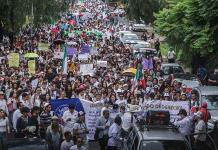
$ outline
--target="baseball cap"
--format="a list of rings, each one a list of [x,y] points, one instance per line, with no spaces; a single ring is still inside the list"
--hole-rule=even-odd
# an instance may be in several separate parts
[[[2,91],[0,91],[0,95],[4,95],[4,92]]]
[[[58,117],[56,116],[54,116],[50,119],[53,120],[58,120]]]
[[[45,103],[44,106],[45,108],[49,106],[50,105],[52,104],[49,103]]]

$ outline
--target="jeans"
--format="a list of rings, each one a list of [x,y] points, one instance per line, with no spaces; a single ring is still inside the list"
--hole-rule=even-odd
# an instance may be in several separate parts
[[[7,150],[7,136],[6,132],[0,132],[0,150]]]

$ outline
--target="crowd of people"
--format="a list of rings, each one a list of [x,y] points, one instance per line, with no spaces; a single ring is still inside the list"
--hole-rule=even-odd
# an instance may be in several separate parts
[[[111,8],[102,2],[97,0],[93,0],[71,6],[69,12],[73,11],[81,14],[84,10],[89,12],[85,18],[81,15],[72,23],[72,13],[66,13],[56,24],[50,25],[43,25],[37,28],[28,26],[21,30],[19,35],[15,39],[13,48],[11,48],[9,39],[5,38],[0,46],[0,57],[1,55],[0,70],[0,139],[1,145],[0,149],[6,149],[7,145],[7,135],[12,132],[15,138],[38,137],[46,139],[50,150],[83,150],[88,149],[88,142],[87,135],[89,132],[85,122],[85,112],[76,111],[74,104],[69,105],[69,109],[64,112],[62,118],[58,118],[52,110],[50,101],[56,99],[66,99],[75,98],[84,99],[96,103],[103,103],[102,116],[97,120],[95,137],[99,142],[101,150],[115,150],[121,147],[123,139],[120,136],[120,132],[126,124],[122,124],[128,104],[133,105],[144,106],[148,100],[174,101],[190,101],[193,106],[192,111],[194,115],[197,119],[187,119],[188,115],[185,110],[180,110],[181,120],[175,123],[179,128],[182,134],[187,135],[191,132],[199,132],[207,128],[201,124],[206,124],[210,116],[205,103],[203,107],[198,104],[196,95],[187,91],[186,86],[174,79],[172,74],[166,79],[163,78],[163,72],[161,68],[162,59],[153,59],[153,56],[144,56],[141,58],[134,58],[132,46],[117,42],[119,37],[114,36],[115,33],[123,30],[129,30],[132,28],[118,21],[123,20],[125,13],[113,13],[115,8]],[[67,64],[67,73],[63,65],[63,58],[57,58],[53,56],[59,52],[64,52],[64,46],[56,41],[61,40],[69,43],[72,42],[77,54],[72,57],[68,57]],[[36,70],[34,75],[28,72],[28,59],[24,57],[24,54],[32,52],[36,53],[40,56],[36,59]],[[142,80],[135,80],[135,76],[123,76],[122,71],[131,67],[136,69],[143,68]],[[89,45],[96,53],[90,54],[87,60],[80,60],[77,55],[81,53],[83,45]],[[9,53],[19,53],[20,57],[20,63],[18,68],[14,67],[9,67]],[[160,47],[159,40],[155,37],[153,33],[147,33],[145,40],[151,42],[151,46],[159,51]],[[94,72],[84,75],[80,70],[80,65],[89,63],[94,65]],[[108,107],[118,107],[120,111],[119,115],[112,119]],[[39,50],[38,46],[40,42],[49,43],[48,51]],[[107,66],[102,67],[97,65],[96,61],[107,61]],[[195,129],[190,127],[192,123],[187,123],[191,120],[198,120]],[[170,50],[169,55],[170,62],[174,62],[174,53]],[[196,137],[197,142],[205,140],[205,137]],[[67,34],[77,30],[81,33],[72,35]],[[101,35],[95,35],[96,31],[101,32]],[[92,30],[92,34],[87,32]],[[108,12],[104,13],[105,8]]]

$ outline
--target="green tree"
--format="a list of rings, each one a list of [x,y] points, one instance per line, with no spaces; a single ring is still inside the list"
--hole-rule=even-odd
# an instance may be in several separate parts
[[[66,11],[67,5],[68,3],[62,0],[0,0],[1,5],[0,6],[0,19],[4,24],[6,30],[13,31],[15,32],[19,30],[19,28],[23,26],[28,19],[28,18],[34,19],[29,21],[34,23],[34,25],[38,25],[42,23],[49,23],[52,21],[51,20],[59,18],[61,12]],[[34,18],[32,16],[33,14]]]
[[[127,14],[130,19],[136,19],[134,20],[139,21],[141,19],[145,21],[147,23],[151,23],[153,22],[155,18],[154,16],[154,12],[157,12],[165,6],[166,4],[164,0],[130,0],[128,1]]]
[[[218,64],[218,54],[217,50],[218,46],[218,25],[216,20],[218,20],[218,0],[211,0],[207,1],[201,0],[182,0],[171,6],[167,9],[164,9],[155,15],[157,19],[155,22],[155,30],[160,34],[166,36],[166,40],[171,46],[176,47],[181,54],[181,59],[187,64],[191,65],[192,68],[196,69],[199,64],[206,64],[212,68],[213,66]]]

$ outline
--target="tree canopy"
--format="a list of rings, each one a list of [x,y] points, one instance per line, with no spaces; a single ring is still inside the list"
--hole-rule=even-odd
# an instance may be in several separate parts
[[[0,6],[0,20],[4,25],[5,29],[11,31],[15,32],[19,30],[19,28],[23,26],[26,22],[31,22],[35,25],[37,25],[41,23],[49,23],[53,20],[58,18],[59,17],[61,12],[66,11],[67,5],[67,3],[63,0],[0,0],[1,5]],[[32,13],[33,15],[35,17],[32,17]]]
[[[165,36],[168,43],[172,46],[177,48],[181,53],[181,59],[188,64],[191,64],[192,68],[197,68],[199,64],[207,64],[209,68],[213,68],[218,65],[218,22],[217,24],[218,16],[218,0],[207,0],[209,1],[201,0],[181,0],[176,2],[168,8],[161,11],[154,16],[156,17],[155,24],[155,29],[157,33]]]
[[[151,23],[153,22],[155,18],[153,14],[155,13],[153,12],[157,12],[166,5],[165,1],[163,0],[130,0],[128,1],[127,14],[130,19],[135,19],[136,21],[143,20],[146,22],[144,23]]]

